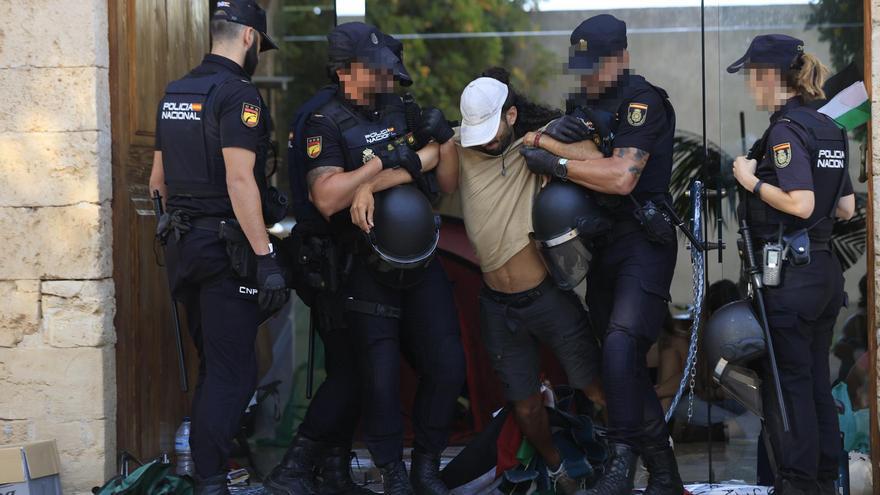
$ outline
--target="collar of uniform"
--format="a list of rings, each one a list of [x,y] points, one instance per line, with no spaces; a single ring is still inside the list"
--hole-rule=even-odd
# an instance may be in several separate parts
[[[339,102],[351,110],[364,117],[370,120],[374,120],[378,118],[380,113],[378,108],[366,107],[357,105],[345,96],[340,85],[335,97],[339,100]]]
[[[782,108],[781,108],[772,114],[770,120],[771,122],[775,122],[781,118],[784,114],[790,110],[804,105],[802,100],[800,96],[794,96],[786,101]]]
[[[202,62],[204,64],[210,63],[218,65],[250,81],[250,76],[246,73],[242,67],[234,61],[226,57],[216,54],[210,53],[205,55]]]

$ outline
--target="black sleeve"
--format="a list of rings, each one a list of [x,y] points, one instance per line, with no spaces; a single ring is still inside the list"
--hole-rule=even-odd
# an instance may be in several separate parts
[[[328,118],[316,113],[308,119],[305,125],[303,134],[306,157],[306,166],[308,170],[327,166],[345,168],[345,157],[341,137],[337,128]]]
[[[224,85],[219,89],[222,93],[217,95],[219,108],[218,114],[221,148],[235,147],[257,152],[268,116],[262,114],[261,98],[256,87],[245,81],[233,81]]]
[[[768,138],[768,153],[774,166],[780,189],[786,192],[797,190],[807,190],[814,191],[811,156],[805,143],[805,138],[787,124],[781,123],[774,126]]]
[[[655,145],[668,124],[664,102],[659,94],[651,88],[646,88],[624,102],[620,109],[618,130],[611,145],[615,148],[636,148],[652,154]]]
[[[841,195],[841,197],[847,196],[854,193],[852,182],[847,168],[844,173],[846,174],[844,179],[844,183]]]

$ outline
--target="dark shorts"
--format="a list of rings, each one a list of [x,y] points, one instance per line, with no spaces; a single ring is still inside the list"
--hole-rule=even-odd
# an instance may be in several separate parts
[[[553,351],[563,367],[571,386],[582,389],[591,383],[599,374],[599,361],[596,343],[589,331],[589,318],[578,297],[573,292],[560,290],[549,277],[537,287],[521,293],[505,294],[483,287],[480,296],[481,324],[484,343],[492,361],[495,370],[504,386],[506,399],[514,401],[523,400],[540,391],[539,371],[539,343],[544,343]]]

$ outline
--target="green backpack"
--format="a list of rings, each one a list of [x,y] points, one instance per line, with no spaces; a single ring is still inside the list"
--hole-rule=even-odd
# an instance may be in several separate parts
[[[110,480],[103,486],[92,490],[95,495],[125,494],[134,495],[193,495],[194,489],[192,481],[188,478],[170,474],[171,465],[162,463],[157,459],[141,466],[126,477],[118,475]]]

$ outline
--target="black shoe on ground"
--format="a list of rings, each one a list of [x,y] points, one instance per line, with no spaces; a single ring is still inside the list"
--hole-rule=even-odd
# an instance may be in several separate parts
[[[648,484],[643,495],[682,495],[684,491],[683,483],[679,473],[675,456],[673,450],[668,443],[663,444],[647,446],[642,449],[641,456],[649,475]]]
[[[349,446],[342,447],[336,446],[325,450],[320,469],[320,480],[318,484],[318,494],[323,495],[377,495],[372,491],[354,483],[351,477],[351,450]]]
[[[296,435],[293,439],[290,446],[281,463],[273,469],[263,482],[264,489],[273,495],[317,495],[315,476],[318,463],[321,459],[323,444],[308,439],[300,435]]]
[[[383,479],[384,495],[415,495],[407,474],[406,468],[402,460],[398,460],[380,467],[380,471]]]
[[[440,455],[419,451],[413,448],[412,455],[412,461],[410,471],[410,479],[413,490],[420,495],[449,495],[450,491],[440,478]]]
[[[609,448],[611,456],[608,462],[604,473],[593,487],[586,492],[587,495],[631,495],[633,490],[635,473],[638,456],[632,447],[626,444],[610,443]]]

